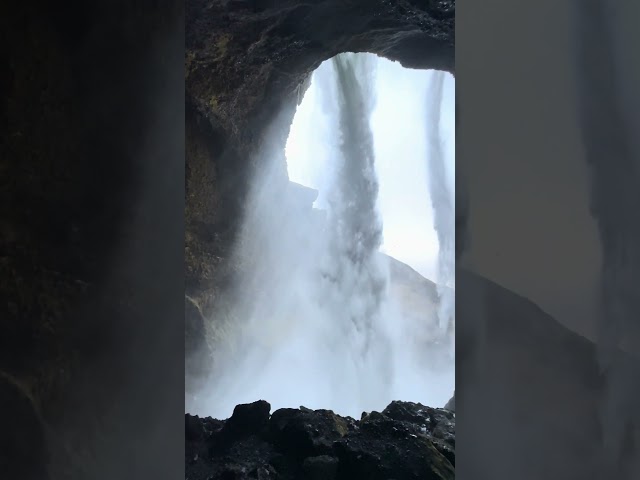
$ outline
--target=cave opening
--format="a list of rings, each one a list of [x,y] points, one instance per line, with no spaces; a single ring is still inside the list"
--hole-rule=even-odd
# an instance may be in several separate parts
[[[357,417],[362,411],[381,410],[394,399],[444,406],[454,389],[454,211],[453,76],[438,71],[409,69],[371,53],[343,54],[323,62],[296,92],[298,104],[284,152],[264,153],[254,175],[241,231],[232,255],[242,274],[235,287],[217,302],[215,329],[210,325],[208,336],[215,352],[215,390],[206,394],[207,402],[198,409],[217,418],[227,418],[237,404],[267,399],[274,409],[285,407],[329,408],[338,413]]]

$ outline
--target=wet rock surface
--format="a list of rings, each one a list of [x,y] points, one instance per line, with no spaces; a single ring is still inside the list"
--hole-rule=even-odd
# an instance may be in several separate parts
[[[455,1],[398,0],[358,0],[348,1],[324,0],[308,2],[299,0],[265,1],[190,0],[187,4],[186,31],[186,85],[188,102],[209,119],[214,129],[233,137],[230,141],[239,140],[247,146],[265,127],[264,121],[278,113],[276,107],[302,87],[307,76],[323,61],[343,52],[371,52],[396,60],[410,68],[430,68],[454,71]]]
[[[185,452],[185,480],[264,479],[293,480],[326,480],[369,479],[373,480],[436,479],[453,479],[455,475],[455,414],[447,410],[430,408],[420,404],[408,402],[393,402],[381,412],[363,413],[360,420],[340,416],[328,410],[292,409],[279,409],[269,415],[270,405],[263,400],[250,404],[238,405],[230,419],[224,421],[185,414],[186,443]]]
[[[15,479],[28,480],[48,480],[48,476],[45,467],[48,462],[44,427],[38,413],[35,409],[33,403],[9,377],[4,376],[0,372],[0,434],[0,477],[9,480]]]
[[[0,59],[3,67],[0,82],[0,326],[0,377],[10,378],[11,390],[0,384],[0,479],[7,480],[32,478],[25,470],[36,471],[39,480],[47,467],[53,479],[174,478],[157,449],[180,450],[182,439],[157,431],[166,429],[170,416],[158,412],[182,409],[182,392],[167,385],[182,385],[182,372],[175,369],[184,354],[180,347],[183,285],[183,151],[182,84],[183,2],[110,1],[84,2],[74,0],[61,4],[39,1],[0,3]],[[47,435],[43,441],[38,422],[46,424]],[[173,419],[173,431],[181,430],[180,418]],[[154,405],[141,401],[152,396]],[[162,437],[164,443],[149,439]]]

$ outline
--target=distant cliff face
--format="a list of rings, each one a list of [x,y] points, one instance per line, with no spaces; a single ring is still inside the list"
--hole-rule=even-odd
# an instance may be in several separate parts
[[[454,71],[454,1],[404,0],[391,2],[384,0],[357,0],[353,1],[327,0],[308,2],[297,0],[272,1],[256,0],[190,0],[187,4],[186,37],[186,77],[187,101],[210,122],[212,128],[224,136],[220,140],[230,146],[250,148],[266,131],[268,125],[284,106],[299,97],[300,89],[309,75],[323,61],[346,51],[375,53],[400,62],[407,67]]]
[[[411,318],[422,324],[435,326],[437,325],[436,310],[438,302],[438,296],[437,287],[435,283],[427,279],[407,265],[385,254],[387,259],[389,268],[389,296],[401,307],[401,311],[404,317]]]
[[[259,0],[190,0],[187,4],[186,31],[186,228],[185,265],[187,294],[205,315],[210,314],[219,292],[232,282],[238,266],[231,264],[229,251],[238,226],[252,170],[262,157],[269,155],[281,158],[282,186],[286,188],[287,177],[284,148],[297,103],[303,95],[312,72],[325,60],[345,51],[372,52],[400,62],[408,67],[454,71],[454,1],[406,0],[397,1],[371,0],[303,2],[299,0],[275,2]],[[199,336],[201,320],[198,315],[187,319],[187,335]]]

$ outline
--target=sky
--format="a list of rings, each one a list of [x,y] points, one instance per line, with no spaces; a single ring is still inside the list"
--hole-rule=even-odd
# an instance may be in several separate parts
[[[426,136],[426,105],[432,71],[405,69],[398,63],[379,58],[376,75],[376,104],[371,120],[379,185],[378,207],[382,218],[384,239],[382,251],[409,265],[427,278],[435,280],[438,249],[437,237],[433,228],[433,219],[428,187]],[[320,190],[319,204],[321,204],[322,186],[327,174],[328,152],[326,146],[336,135],[322,109],[318,82],[315,75],[295,115],[286,149],[290,180]],[[454,112],[455,84],[452,76],[447,74],[442,109],[442,122],[441,129],[451,176],[454,176],[455,154],[455,137]]]

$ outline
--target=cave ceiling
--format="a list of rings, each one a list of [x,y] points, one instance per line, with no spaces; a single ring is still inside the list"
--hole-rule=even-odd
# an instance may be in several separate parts
[[[187,3],[186,35],[186,95],[189,105],[208,119],[220,138],[235,143],[236,149],[253,144],[271,117],[297,98],[298,89],[322,62],[342,52],[369,52],[397,61],[407,68],[436,69],[454,73],[455,2],[423,0],[314,0],[308,1],[290,0],[278,1],[256,0],[194,0]]]

